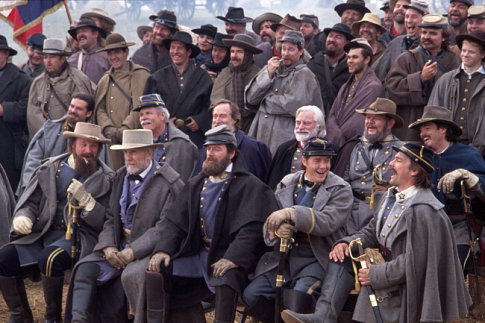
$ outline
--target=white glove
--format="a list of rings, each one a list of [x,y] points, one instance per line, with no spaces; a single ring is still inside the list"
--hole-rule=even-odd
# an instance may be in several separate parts
[[[437,186],[438,190],[442,190],[446,194],[451,193],[454,189],[455,182],[458,180],[463,179],[468,189],[470,189],[479,183],[479,178],[474,174],[464,169],[459,168],[444,175],[439,181]]]
[[[15,233],[24,235],[29,234],[32,232],[33,223],[31,219],[29,217],[25,216],[18,216],[13,219],[12,226]]]
[[[78,206],[86,211],[91,211],[94,207],[96,202],[89,192],[87,192],[83,184],[77,180],[73,179],[67,190],[67,192],[72,194],[74,198],[78,201]]]

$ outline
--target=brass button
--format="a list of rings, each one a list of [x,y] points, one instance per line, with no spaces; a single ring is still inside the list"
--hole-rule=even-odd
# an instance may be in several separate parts
[[[268,118],[268,114],[264,114],[266,115],[263,117]]]
[[[386,225],[388,226],[389,229],[391,226],[391,224]]]
[[[467,93],[468,91],[468,89],[465,89],[464,92]]]
[[[114,99],[115,98],[111,96],[110,99]]]
[[[464,117],[460,117],[460,120],[464,120]]]
[[[274,89],[275,92],[279,92],[278,91],[277,87],[276,89]]]
[[[463,102],[466,102],[467,101],[466,98],[463,98]]]
[[[383,232],[381,235],[384,239],[385,235]]]
[[[466,108],[465,107],[461,107],[461,109],[463,112]]]
[[[294,160],[297,161],[299,159],[296,157],[294,157]]]

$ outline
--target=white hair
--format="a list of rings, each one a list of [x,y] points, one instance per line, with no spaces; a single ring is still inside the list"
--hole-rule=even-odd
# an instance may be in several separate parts
[[[301,112],[306,111],[310,111],[314,113],[314,119],[317,124],[318,125],[320,130],[319,137],[323,138],[324,137],[326,136],[326,128],[324,114],[322,110],[316,106],[314,105],[308,105],[298,108],[296,111],[295,118]]]

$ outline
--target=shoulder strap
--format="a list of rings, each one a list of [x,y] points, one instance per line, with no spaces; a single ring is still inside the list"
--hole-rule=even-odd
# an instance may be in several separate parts
[[[49,86],[51,91],[54,95],[57,100],[62,106],[66,111],[66,112],[68,111],[68,107],[60,98],[56,92],[54,86],[50,83],[47,85]]]
[[[109,74],[109,77],[110,79],[117,88],[123,95],[126,98],[130,104],[131,107],[132,102],[132,98],[123,90],[113,78],[111,74]]]

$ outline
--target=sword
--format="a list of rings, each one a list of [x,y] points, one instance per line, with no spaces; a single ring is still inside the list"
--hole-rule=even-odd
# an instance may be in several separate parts
[[[292,234],[292,230],[290,233],[290,237],[280,237],[280,248],[279,252],[280,256],[277,270],[276,283],[276,288],[275,309],[274,307],[275,313],[275,323],[281,322],[281,318],[280,314],[281,310],[281,299],[282,287],[284,283],[284,272],[287,252],[291,248]]]
[[[368,269],[365,257],[360,257],[365,254],[362,244],[361,238],[356,239],[351,241],[349,245],[349,252],[352,260],[360,262],[361,268]],[[369,284],[364,287],[366,287],[371,305],[376,319],[377,323],[383,323],[382,317],[379,309],[377,300],[374,289]],[[358,244],[357,245],[360,259],[358,259],[352,255],[352,248],[354,244]]]

